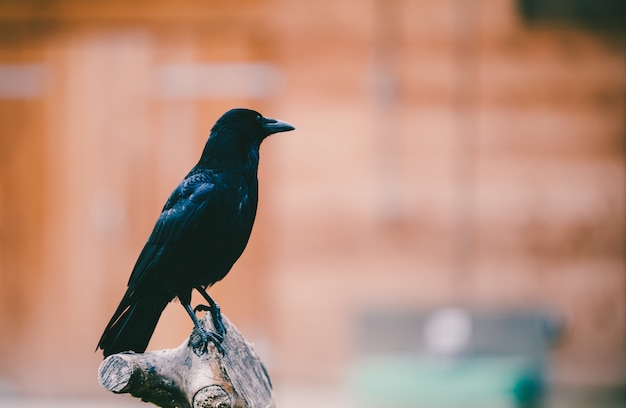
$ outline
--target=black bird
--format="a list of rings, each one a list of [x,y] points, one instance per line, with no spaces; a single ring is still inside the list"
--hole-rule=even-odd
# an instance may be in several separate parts
[[[208,288],[225,277],[246,246],[251,233],[257,209],[259,148],[262,141],[271,134],[294,130],[293,126],[285,122],[264,117],[256,111],[245,109],[232,109],[219,118],[212,129],[199,161],[172,193],[165,204],[153,230],[137,260],[129,280],[127,289],[117,309],[106,327],[97,347],[103,350],[105,356],[124,351],[144,352],[165,306],[177,296],[205,341],[212,340],[219,346],[224,332],[218,307],[206,292]],[[193,289],[198,290],[211,306],[202,308],[211,311],[217,333],[208,333],[202,329],[190,304]]]

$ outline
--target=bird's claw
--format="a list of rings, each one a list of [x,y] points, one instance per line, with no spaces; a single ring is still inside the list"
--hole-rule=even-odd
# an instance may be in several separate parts
[[[214,303],[213,306],[203,305],[205,304],[199,304],[193,309],[194,313],[201,312],[205,312],[210,311],[213,324],[216,332],[217,337],[223,340],[226,330],[222,318],[220,307]]]
[[[202,304],[199,304],[193,309],[194,313],[199,312],[204,312],[209,311],[211,310],[210,306]]]
[[[225,335],[226,331],[222,318],[221,312],[219,307],[217,304],[212,308],[210,309],[214,327],[216,331],[216,334],[223,338]]]
[[[223,355],[225,350],[222,344],[224,339],[222,335],[213,332],[207,331],[201,328],[196,328],[191,336],[190,341],[195,353],[198,355],[204,354],[208,349],[208,343],[210,342],[214,344],[219,353]],[[195,337],[193,334],[198,334]]]

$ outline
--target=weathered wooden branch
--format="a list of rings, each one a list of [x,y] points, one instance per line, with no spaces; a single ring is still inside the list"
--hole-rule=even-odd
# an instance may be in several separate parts
[[[128,393],[145,401],[167,408],[262,408],[275,407],[270,379],[261,361],[250,345],[232,323],[223,317],[226,333],[223,343],[224,355],[220,353],[212,342],[208,342],[208,348],[204,348],[195,327],[188,339],[177,348],[143,353],[124,352],[109,356],[101,364],[99,370],[99,381],[103,387],[115,393]],[[200,322],[209,332],[214,330],[209,312]]]

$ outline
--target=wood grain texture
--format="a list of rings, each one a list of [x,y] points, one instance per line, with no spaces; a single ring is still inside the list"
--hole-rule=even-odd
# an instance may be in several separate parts
[[[223,321],[226,328],[226,334],[223,342],[224,354],[220,353],[212,342],[205,348],[195,328],[188,339],[177,348],[141,353],[125,352],[112,355],[105,359],[100,366],[98,376],[100,384],[113,393],[128,393],[147,402],[153,403],[160,407],[205,408],[266,408],[275,406],[270,379],[265,367],[251,345],[228,319],[224,317]],[[208,330],[213,331],[212,322],[208,313],[200,322]]]

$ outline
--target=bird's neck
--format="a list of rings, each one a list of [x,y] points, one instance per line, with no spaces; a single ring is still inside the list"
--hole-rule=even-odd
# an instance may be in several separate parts
[[[220,170],[237,169],[246,172],[252,172],[255,176],[258,170],[259,158],[259,145],[243,145],[231,143],[207,143],[198,164],[202,167],[210,168],[214,170]]]

